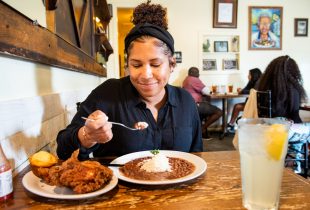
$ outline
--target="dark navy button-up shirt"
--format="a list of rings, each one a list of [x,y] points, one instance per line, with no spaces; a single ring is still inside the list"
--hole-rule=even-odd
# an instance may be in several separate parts
[[[86,158],[92,151],[94,156],[119,156],[133,152],[156,149],[167,150],[172,150],[188,152],[197,152],[202,151],[202,145],[201,128],[199,116],[195,102],[189,93],[185,90],[166,84],[167,100],[163,107],[160,108],[156,122],[151,112],[146,105],[141,99],[137,91],[131,83],[129,77],[119,79],[109,79],[92,91],[85,101],[81,103],[80,108],[67,128],[59,132],[57,139],[58,146],[57,151],[59,159],[65,159],[69,158],[74,150],[80,149],[80,156]],[[98,144],[88,149],[81,147],[77,135],[79,128],[83,126],[85,122],[81,117],[86,116],[99,109],[108,116],[110,121],[119,122],[132,127],[137,122],[146,122],[150,125],[146,129],[137,131],[133,131],[114,124],[112,128],[113,136],[112,140],[104,144]]]

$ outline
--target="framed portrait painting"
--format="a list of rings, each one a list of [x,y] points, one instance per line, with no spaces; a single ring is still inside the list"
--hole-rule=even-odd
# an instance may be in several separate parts
[[[294,20],[295,26],[294,35],[297,36],[303,36],[307,37],[308,35],[308,18],[295,18]]]
[[[249,50],[282,50],[282,29],[283,11],[282,7],[263,7],[249,6],[249,32],[248,39]]]
[[[216,28],[237,28],[237,16],[238,0],[213,0],[213,27]]]

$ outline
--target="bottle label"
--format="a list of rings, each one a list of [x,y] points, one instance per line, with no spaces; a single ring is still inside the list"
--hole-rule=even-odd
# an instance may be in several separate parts
[[[0,197],[1,197],[5,196],[9,194],[13,191],[12,175],[12,171],[11,169],[2,173],[0,173]]]

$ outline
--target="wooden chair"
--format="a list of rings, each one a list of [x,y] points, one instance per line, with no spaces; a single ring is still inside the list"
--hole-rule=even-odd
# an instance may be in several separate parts
[[[271,91],[269,90],[265,91],[257,91],[257,97],[256,95],[257,101],[257,103],[258,117],[264,118],[263,117],[267,118],[271,118],[272,116],[272,106]]]
[[[79,111],[81,103],[82,102],[78,102],[77,101],[76,106],[77,111]]]
[[[287,155],[285,160],[285,164],[287,167],[289,163],[293,161],[295,165],[299,165],[298,161],[300,162],[302,171],[300,173],[303,177],[307,178],[308,174],[309,166],[309,149],[308,145],[310,140],[310,132],[308,133],[302,134],[298,133],[294,133],[294,130],[291,128],[290,130]],[[268,91],[257,91],[257,105],[258,117],[260,117],[271,118],[272,116],[272,94],[270,90],[266,90]],[[293,126],[304,126],[304,124],[296,124]],[[309,125],[307,126],[310,126],[310,122]]]

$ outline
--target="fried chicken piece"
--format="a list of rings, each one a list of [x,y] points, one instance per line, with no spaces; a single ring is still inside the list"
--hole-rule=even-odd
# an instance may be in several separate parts
[[[62,172],[59,178],[60,184],[68,187],[72,188],[74,192],[79,193],[84,193],[91,192],[97,190],[101,188],[105,185],[109,183],[112,178],[113,174],[111,169],[101,165],[98,161],[85,161],[81,162],[77,159],[78,151],[75,151],[70,159],[69,159],[62,164]]]
[[[35,175],[43,179],[46,183],[50,185],[65,186],[71,188],[75,192],[80,194],[83,193],[87,193],[95,191],[103,187],[109,183],[112,178],[113,174],[112,170],[102,165],[96,161],[79,161],[78,158],[79,150],[76,150],[69,159],[65,161],[61,164],[50,167],[42,167],[32,168]]]

